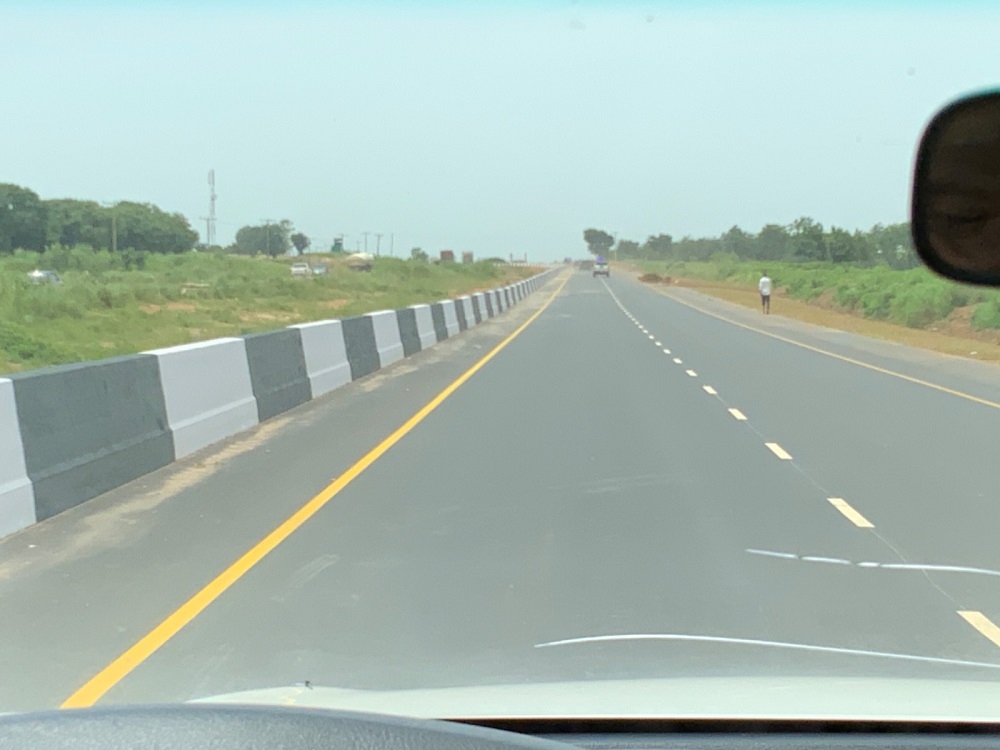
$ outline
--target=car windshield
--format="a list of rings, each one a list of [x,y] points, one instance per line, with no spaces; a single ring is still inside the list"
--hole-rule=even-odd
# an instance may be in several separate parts
[[[962,95],[996,85],[1000,6],[982,2],[475,2],[14,0],[2,4],[3,156],[0,172],[0,711],[211,700],[350,707],[420,716],[591,715],[1000,716],[1000,467],[993,444],[1000,424],[1000,291],[945,281],[923,266],[912,246],[907,206],[916,145],[933,112]]]

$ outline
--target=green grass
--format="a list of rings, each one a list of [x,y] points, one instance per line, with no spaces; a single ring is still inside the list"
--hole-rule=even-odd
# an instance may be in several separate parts
[[[745,263],[726,256],[717,258],[710,262],[641,262],[641,271],[677,277],[755,286],[763,270],[767,270],[777,288],[783,288],[788,296],[812,303],[826,293],[827,302],[838,309],[871,319],[885,320],[914,328],[925,328],[945,319],[955,308],[976,305],[971,324],[978,329],[1000,328],[1000,292],[962,285],[939,277],[925,269],[895,270],[882,266],[867,268],[827,263]]]
[[[20,252],[0,258],[0,373],[96,359],[223,336],[235,336],[313,320],[347,317],[380,309],[393,309],[452,297],[505,284],[531,275],[533,269],[481,263],[439,265],[381,257],[370,273],[350,271],[341,261],[328,256],[309,256],[310,263],[325,262],[330,270],[326,276],[294,279],[289,272],[290,259],[250,258],[218,254],[148,255],[123,256],[81,248],[57,248],[44,254]],[[25,273],[35,268],[57,270],[64,283],[58,286],[31,284]]]

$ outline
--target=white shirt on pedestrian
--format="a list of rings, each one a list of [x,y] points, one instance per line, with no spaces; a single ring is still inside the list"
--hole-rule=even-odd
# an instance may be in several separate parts
[[[758,286],[761,295],[766,296],[770,296],[772,287],[772,280],[767,276],[763,276],[760,280]]]

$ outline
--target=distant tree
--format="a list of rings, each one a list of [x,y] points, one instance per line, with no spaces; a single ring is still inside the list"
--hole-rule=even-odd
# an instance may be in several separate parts
[[[410,256],[411,260],[426,262],[429,260],[429,255],[419,247],[412,248]]]
[[[885,226],[877,224],[867,233],[873,249],[874,259],[885,263],[895,269],[906,269],[916,267],[922,263],[913,248],[909,223],[902,223]]]
[[[37,194],[29,189],[12,184],[0,183],[0,253],[9,253],[16,249],[34,250],[39,251],[43,249],[46,241],[46,207]]]
[[[789,227],[790,243],[790,255],[796,260],[806,261],[817,260],[823,260],[828,258],[826,244],[822,225],[807,216],[795,220]]]
[[[302,233],[298,232],[290,236],[290,241],[295,248],[299,255],[302,255],[311,243],[310,239]]]
[[[265,254],[274,257],[287,253],[290,246],[290,236],[291,224],[286,219],[276,224],[272,223],[256,226],[243,226],[236,234],[235,251],[240,254],[249,255]]]
[[[69,247],[80,245],[85,245],[95,248],[111,248],[111,210],[102,207],[97,202],[71,199],[55,199],[45,201],[47,212],[46,245],[58,244]]]
[[[105,209],[109,218],[113,215],[117,228],[117,245],[119,249],[130,248],[156,253],[166,254],[186,252],[193,248],[198,239],[198,234],[190,225],[187,219],[179,213],[168,213],[151,204],[120,202],[113,207]]]
[[[762,260],[778,260],[784,257],[788,251],[789,234],[784,227],[774,224],[768,224],[763,227],[757,236],[757,257]]]
[[[650,259],[655,259],[662,260],[670,258],[673,254],[674,249],[674,245],[672,236],[668,234],[661,234],[648,237],[642,248],[642,255]]]
[[[623,239],[618,241],[615,247],[615,253],[618,258],[638,258],[640,255],[640,246],[638,242]]]
[[[595,255],[606,255],[615,242],[614,237],[605,231],[591,228],[584,231],[583,235],[588,247],[588,251]]]
[[[723,252],[733,254],[742,259],[747,259],[756,257],[758,253],[756,238],[744,231],[739,226],[735,225],[720,237],[723,248]]]

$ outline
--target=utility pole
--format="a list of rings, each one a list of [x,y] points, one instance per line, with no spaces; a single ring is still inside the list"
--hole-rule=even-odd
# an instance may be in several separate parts
[[[377,242],[376,247],[376,256],[380,255],[380,245],[381,237],[384,235],[381,233],[375,233],[376,238]]]
[[[390,233],[390,256],[394,256],[394,233]]]
[[[113,253],[117,253],[117,204],[110,202],[102,202],[102,205],[110,210],[111,214],[111,248]]]
[[[206,244],[210,247],[216,245],[216,203],[215,180],[215,175],[214,168],[208,172],[209,196],[209,214],[206,220]]]
[[[266,219],[262,221],[265,228],[265,251],[266,255],[271,256],[270,249],[272,231],[271,233],[271,228],[274,223],[271,219]]]
[[[367,231],[363,231],[362,234],[364,238],[364,251],[367,255],[368,251],[368,235],[371,233]]]

